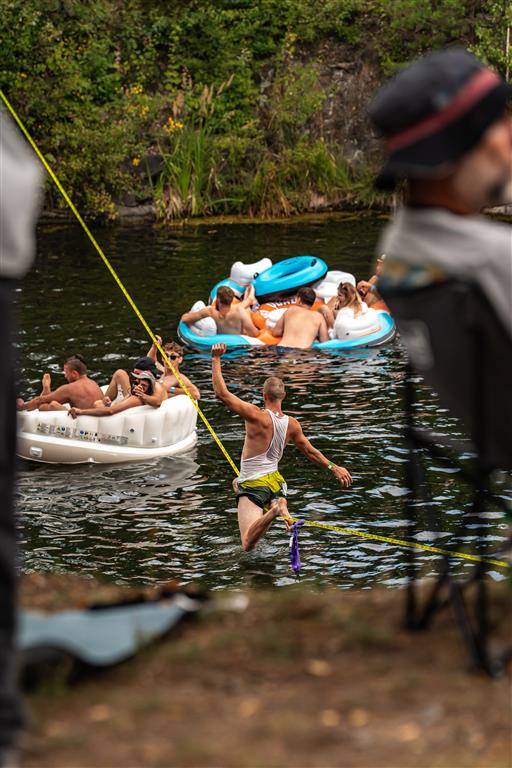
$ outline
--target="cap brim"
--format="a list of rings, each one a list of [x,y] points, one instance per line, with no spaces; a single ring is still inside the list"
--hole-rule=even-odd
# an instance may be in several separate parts
[[[512,84],[503,81],[479,103],[471,116],[467,115],[445,129],[389,156],[377,176],[374,183],[377,189],[385,191],[394,190],[399,182],[409,178],[427,179],[440,178],[449,173],[455,162],[477,145],[485,131],[505,110],[508,102],[512,97]]]
[[[380,190],[385,191],[391,191],[395,189],[398,184],[408,178],[429,179],[443,178],[449,174],[453,167],[454,162],[445,162],[440,164],[432,165],[406,164],[399,162],[391,156],[385,163],[375,180],[375,187]]]

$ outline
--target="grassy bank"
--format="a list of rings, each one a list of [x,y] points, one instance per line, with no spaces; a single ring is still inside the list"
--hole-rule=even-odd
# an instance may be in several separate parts
[[[286,216],[307,211],[373,207],[386,202],[373,191],[372,180],[379,153],[364,116],[367,101],[381,80],[405,61],[433,47],[460,41],[469,46],[504,73],[507,67],[505,52],[506,26],[512,23],[512,9],[506,0],[363,0],[218,0],[155,4],[139,0],[50,1],[42,5],[34,0],[0,2],[0,86],[7,93],[79,206],[93,217],[116,218],[117,205],[153,204],[159,218],[170,221],[193,216],[240,214],[251,216]],[[55,191],[48,185],[47,208],[62,205]]]
[[[49,685],[28,697],[31,719],[21,764],[40,768],[126,766],[219,766],[242,768],[298,766],[388,768],[479,767],[509,768],[511,701],[507,679],[492,681],[469,670],[467,657],[448,613],[438,619],[432,632],[413,634],[401,630],[404,596],[402,590],[328,590],[314,592],[293,588],[273,592],[249,592],[249,606],[242,614],[219,609],[177,629],[169,638],[125,665],[67,688],[64,683]],[[27,577],[23,586],[24,605],[54,609],[117,597],[122,590],[69,576],[34,576]],[[492,611],[509,639],[510,604],[508,587],[499,584],[493,592]]]

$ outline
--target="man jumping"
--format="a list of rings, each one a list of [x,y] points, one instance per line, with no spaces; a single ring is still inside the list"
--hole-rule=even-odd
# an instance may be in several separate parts
[[[274,376],[265,380],[263,387],[264,410],[246,402],[229,392],[223,377],[221,367],[221,356],[226,350],[225,344],[217,344],[212,347],[212,381],[215,394],[231,411],[244,418],[246,431],[239,478],[233,483],[236,493],[240,534],[244,550],[252,550],[269,528],[276,517],[280,516],[290,522],[286,497],[286,482],[277,469],[287,443],[292,442],[310,461],[330,470],[344,487],[349,487],[352,482],[351,474],[343,467],[333,464],[321,452],[314,448],[304,434],[298,421],[282,412],[281,406],[286,393],[282,380]]]

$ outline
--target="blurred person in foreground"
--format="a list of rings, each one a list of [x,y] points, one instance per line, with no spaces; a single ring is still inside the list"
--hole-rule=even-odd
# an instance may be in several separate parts
[[[0,356],[3,362],[3,374],[0,380],[0,766],[10,766],[16,761],[13,755],[22,721],[21,707],[16,686],[15,652],[14,641],[16,605],[16,537],[13,502],[16,427],[15,396],[14,325],[13,301],[15,281],[23,276],[30,266],[34,251],[35,221],[39,207],[40,175],[38,165],[6,112],[0,107]]]
[[[512,197],[512,119],[507,111],[507,103],[512,93],[512,87],[462,47],[453,47],[429,54],[399,72],[380,89],[369,107],[370,120],[384,138],[387,158],[377,181],[378,188],[393,190],[399,182],[405,181],[405,202],[384,232],[379,249],[387,254],[378,283],[379,288],[416,288],[453,278],[475,282],[490,301],[508,333],[512,336],[512,228],[480,215],[481,209],[510,201]]]

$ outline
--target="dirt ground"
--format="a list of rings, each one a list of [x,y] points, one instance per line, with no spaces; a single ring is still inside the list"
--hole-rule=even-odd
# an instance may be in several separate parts
[[[70,686],[56,679],[27,696],[30,718],[20,765],[41,768],[191,767],[198,768],[348,768],[509,768],[512,764],[510,679],[506,676],[494,681],[472,671],[459,636],[448,613],[437,618],[433,630],[415,635],[401,630],[404,592],[392,590],[341,591],[332,589],[315,592],[298,588],[248,593],[249,603],[244,612],[215,609],[179,626],[166,639],[128,663]],[[56,609],[119,596],[121,589],[69,576],[31,576],[24,581],[22,599],[25,606]],[[510,636],[510,585],[493,590],[493,613],[501,619],[502,637]]]

